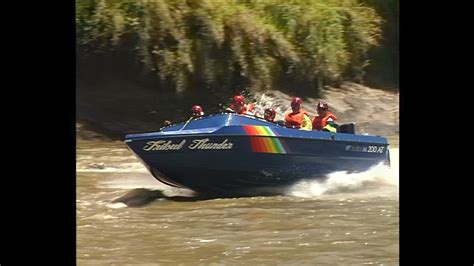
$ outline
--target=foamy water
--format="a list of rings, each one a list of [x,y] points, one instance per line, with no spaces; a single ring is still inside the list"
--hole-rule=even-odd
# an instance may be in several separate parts
[[[369,194],[376,196],[392,196],[392,194],[387,194],[387,190],[398,193],[399,175],[398,158],[398,148],[390,148],[391,162],[391,167],[382,163],[371,168],[366,171],[358,173],[349,173],[342,171],[329,174],[325,180],[308,180],[299,182],[288,189],[285,194],[300,197],[309,197],[349,193],[353,194],[359,192],[365,195]],[[380,191],[380,195],[376,193]]]
[[[111,166],[107,166],[104,164],[100,164],[97,166],[94,164],[82,166],[80,164],[77,168],[76,172],[89,172],[94,173],[92,172],[105,173],[147,173],[148,171],[141,163],[135,162],[133,163],[125,163],[118,165]]]

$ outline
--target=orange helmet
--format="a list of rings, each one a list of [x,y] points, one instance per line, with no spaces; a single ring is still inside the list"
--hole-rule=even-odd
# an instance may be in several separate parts
[[[235,101],[233,102],[239,105],[243,105],[245,100],[244,96],[240,95],[236,95],[237,96],[234,96],[233,100]]]
[[[198,105],[194,105],[192,108],[192,112],[194,113],[198,113],[203,112],[202,107]]]
[[[195,117],[199,117],[203,115],[204,114],[203,111],[202,107],[198,105],[194,105],[191,110],[192,110],[192,115]]]
[[[318,101],[317,108],[318,109],[328,110],[328,103],[325,101],[320,101],[319,103]]]
[[[265,108],[264,115],[264,119],[268,121],[273,121],[276,115],[276,111],[272,108],[267,108],[266,110]]]
[[[302,102],[301,98],[297,97],[294,97],[291,102],[291,107],[293,108],[297,108],[295,107],[300,108],[302,103]]]

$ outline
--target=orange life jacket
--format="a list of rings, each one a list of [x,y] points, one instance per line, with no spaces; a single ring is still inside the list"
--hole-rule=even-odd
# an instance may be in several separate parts
[[[337,120],[337,117],[332,113],[328,111],[327,111],[325,116],[324,117],[318,116],[313,117],[312,122],[313,131],[314,130],[322,130],[327,124],[328,119],[330,118],[334,120]]]
[[[302,126],[304,119],[304,115],[307,115],[306,111],[302,109],[300,109],[297,113],[289,112],[285,114],[285,125],[288,127],[292,127],[299,128]]]

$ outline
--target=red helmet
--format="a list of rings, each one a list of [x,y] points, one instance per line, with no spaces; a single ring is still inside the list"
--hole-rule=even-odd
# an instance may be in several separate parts
[[[328,103],[325,101],[320,101],[319,103],[318,101],[317,108],[318,109],[328,110]]]
[[[291,102],[291,107],[294,108],[292,107],[297,107],[299,108],[301,106],[302,102],[301,98],[297,97],[294,97]]]
[[[237,96],[234,96],[233,101],[234,99],[234,103],[241,105],[243,105],[245,100],[244,96],[239,95],[235,95]]]
[[[272,108],[267,108],[266,110],[265,108],[264,115],[264,119],[268,121],[273,121],[276,115],[276,111]]]
[[[199,113],[203,112],[203,111],[202,107],[198,105],[194,105],[192,108],[192,112],[195,113]]]

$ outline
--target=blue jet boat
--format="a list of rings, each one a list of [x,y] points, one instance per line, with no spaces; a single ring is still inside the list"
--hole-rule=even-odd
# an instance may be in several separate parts
[[[270,188],[283,188],[305,179],[324,178],[327,174],[337,171],[359,172],[383,162],[390,164],[388,142],[385,137],[349,133],[297,130],[250,116],[231,113],[220,113],[190,120],[163,128],[158,132],[152,132],[126,135],[125,142],[128,146],[143,163],[154,177],[161,182],[171,186],[187,188],[206,195],[223,196],[261,195]]]

